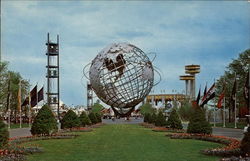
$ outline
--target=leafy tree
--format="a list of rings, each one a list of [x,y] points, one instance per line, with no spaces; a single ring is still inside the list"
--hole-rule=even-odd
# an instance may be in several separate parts
[[[158,126],[165,126],[166,124],[166,119],[162,112],[163,111],[160,111],[157,116],[156,118],[155,125]]]
[[[141,114],[145,116],[146,112],[147,113],[151,114],[155,112],[155,111],[151,104],[147,103],[143,104],[141,107],[140,105],[140,110]]]
[[[236,92],[237,98],[237,104],[239,104],[239,108],[243,108],[246,107],[246,103],[243,96],[244,85],[246,81],[246,76],[250,66],[249,60],[250,54],[250,49],[248,49],[241,53],[240,53],[238,58],[233,60],[226,68],[225,72],[216,83],[216,94],[219,95],[222,91],[224,83],[225,85],[226,83],[225,95],[226,99],[226,103],[225,107],[228,108],[229,108],[229,120],[232,121],[233,121],[233,115],[234,117],[232,103],[230,103],[230,98],[232,91],[233,86],[235,78],[235,72],[238,78],[237,83],[237,88]]]
[[[98,120],[95,114],[96,113],[91,112],[89,115],[90,121],[91,119],[92,124],[94,124],[98,123]]]
[[[241,144],[240,148],[244,155],[245,155],[249,156],[250,154],[250,128],[249,126],[247,132],[245,132],[244,137],[241,142]]]
[[[82,126],[91,125],[91,121],[86,113],[83,111],[80,116],[79,119]]]
[[[208,134],[210,134],[212,133],[212,129],[211,126],[207,120],[206,122],[205,114],[203,110],[199,107],[197,107],[197,109],[196,107],[192,113],[192,118],[191,116],[190,121],[188,125],[187,132],[190,133]]]
[[[31,128],[31,131],[32,135],[49,135],[57,131],[57,123],[56,119],[51,110],[48,106],[49,105],[44,105],[39,111],[36,117],[35,118]]]
[[[90,110],[94,113],[99,113],[100,114],[102,109],[104,108],[98,101],[92,106],[92,110]]]
[[[8,130],[6,126],[2,120],[0,120],[0,148],[4,147],[8,142],[9,134]]]
[[[173,108],[173,110],[171,112],[168,120],[167,123],[170,127],[170,128],[177,129],[182,129],[183,127],[180,119],[175,108]]]
[[[95,113],[95,115],[99,124],[100,122],[101,124],[102,120],[101,114],[97,113]]]
[[[68,128],[79,127],[80,125],[80,121],[78,117],[74,111],[73,110],[69,110],[65,115],[61,121],[61,125],[63,129]]]
[[[179,115],[181,119],[186,121],[190,120],[191,114],[193,110],[192,105],[187,101],[186,100],[178,110],[177,110]]]

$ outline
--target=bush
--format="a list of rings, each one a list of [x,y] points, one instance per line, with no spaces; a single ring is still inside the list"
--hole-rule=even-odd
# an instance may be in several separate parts
[[[83,111],[80,116],[79,118],[81,126],[91,125],[91,121],[86,113]]]
[[[250,156],[250,127],[248,127],[248,131],[246,133],[245,131],[244,137],[241,142],[241,144],[240,148],[243,153],[244,154]]]
[[[97,113],[95,113],[95,115],[97,119],[97,123],[101,123],[102,121],[102,119],[101,114]]]
[[[178,129],[182,129],[183,127],[180,119],[175,108],[174,108],[170,114],[170,115],[168,119],[167,124],[171,127],[169,128]]]
[[[98,123],[98,120],[95,114],[96,113],[91,112],[89,115],[90,121],[91,119],[92,124],[94,124]]]
[[[165,126],[166,125],[166,121],[165,117],[161,111],[160,111],[157,116],[156,119],[155,125],[158,126]]]
[[[44,105],[39,111],[35,118],[31,128],[31,134],[34,135],[49,135],[57,131],[58,127],[57,128],[57,123],[56,119],[48,105]]]
[[[62,126],[62,129],[68,128],[79,127],[80,125],[80,121],[78,117],[74,111],[73,110],[69,110],[65,115],[62,120],[61,122]]]
[[[205,114],[203,110],[199,107],[197,107],[197,109],[196,107],[192,113],[189,124],[188,125],[187,132],[190,133],[195,133],[206,134],[210,134],[212,133],[212,129],[211,126],[207,120],[206,122]]]
[[[155,124],[157,116],[154,112],[153,114],[150,115],[149,119],[149,123],[154,124]]]
[[[144,116],[144,122],[148,123],[150,118],[150,114],[149,113],[145,113]]]
[[[178,113],[181,119],[187,121],[189,121],[191,117],[192,111],[193,113],[193,108],[191,104],[187,101],[185,102],[184,103],[178,110]]]
[[[1,119],[0,121],[0,148],[4,147],[8,142],[9,134],[8,130],[5,124]]]

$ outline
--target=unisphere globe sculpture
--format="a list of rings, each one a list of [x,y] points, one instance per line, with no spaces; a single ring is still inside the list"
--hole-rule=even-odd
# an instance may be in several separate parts
[[[99,98],[105,103],[111,106],[114,111],[116,115],[124,116],[128,116],[133,111],[135,106],[144,100],[144,98],[148,95],[150,91],[153,86],[154,78],[154,70],[151,62],[147,56],[142,50],[135,46],[131,44],[125,43],[116,43],[112,44],[101,51],[93,60],[89,71],[89,75],[90,83],[94,91]]]

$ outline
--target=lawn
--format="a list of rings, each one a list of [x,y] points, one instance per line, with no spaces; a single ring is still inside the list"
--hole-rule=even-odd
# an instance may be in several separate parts
[[[239,129],[243,129],[247,124],[248,123],[240,122],[238,123],[237,124],[237,128]],[[232,123],[228,123],[224,124],[226,125],[226,128],[234,128],[235,127],[235,123],[233,121]],[[223,127],[223,123],[216,123],[216,127]],[[215,124],[211,124],[212,126]]]
[[[154,132],[149,129],[144,128],[138,125],[106,125],[100,128],[96,128],[91,132],[77,132],[81,135],[74,139],[40,141],[25,143],[25,146],[37,144],[44,149],[44,153],[29,155],[27,160],[31,161],[100,161],[216,161],[220,158],[203,155],[199,152],[202,149],[218,147],[223,145],[203,141],[193,140],[188,140],[170,139],[164,135],[164,132]]]
[[[10,127],[11,129],[20,128],[20,124],[11,124]],[[22,129],[23,128],[26,128],[30,126],[28,125],[30,124],[25,123],[21,124]]]

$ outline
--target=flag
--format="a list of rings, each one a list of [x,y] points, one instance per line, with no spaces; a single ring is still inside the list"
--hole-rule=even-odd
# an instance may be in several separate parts
[[[18,96],[18,106],[17,104],[18,111],[21,111],[21,80],[19,83]]]
[[[223,99],[225,95],[225,83],[224,83],[221,95],[220,95],[217,105],[218,108],[221,108],[222,106]]]
[[[205,97],[207,92],[207,83],[206,85],[203,93],[202,100],[206,98]]]
[[[21,106],[25,106],[29,104],[29,97],[26,97],[26,98],[22,104]]]
[[[210,100],[215,97],[215,82],[210,88],[203,98],[200,104],[202,108],[209,100]]]
[[[199,92],[197,96],[196,103],[198,105],[199,105],[200,97],[200,90],[199,88]]]
[[[250,89],[249,84],[249,71],[247,74],[246,84],[245,82],[244,91],[244,97],[249,108],[249,87]]]
[[[236,77],[235,79],[232,91],[231,95],[231,99],[232,111],[234,111],[235,107],[236,91],[236,85],[237,87],[236,81]]]
[[[41,102],[39,101],[44,100],[44,95],[43,88],[44,90],[43,86],[38,92],[38,102]]]
[[[33,107],[37,105],[37,85],[31,90],[30,94],[31,102],[31,107]]]

